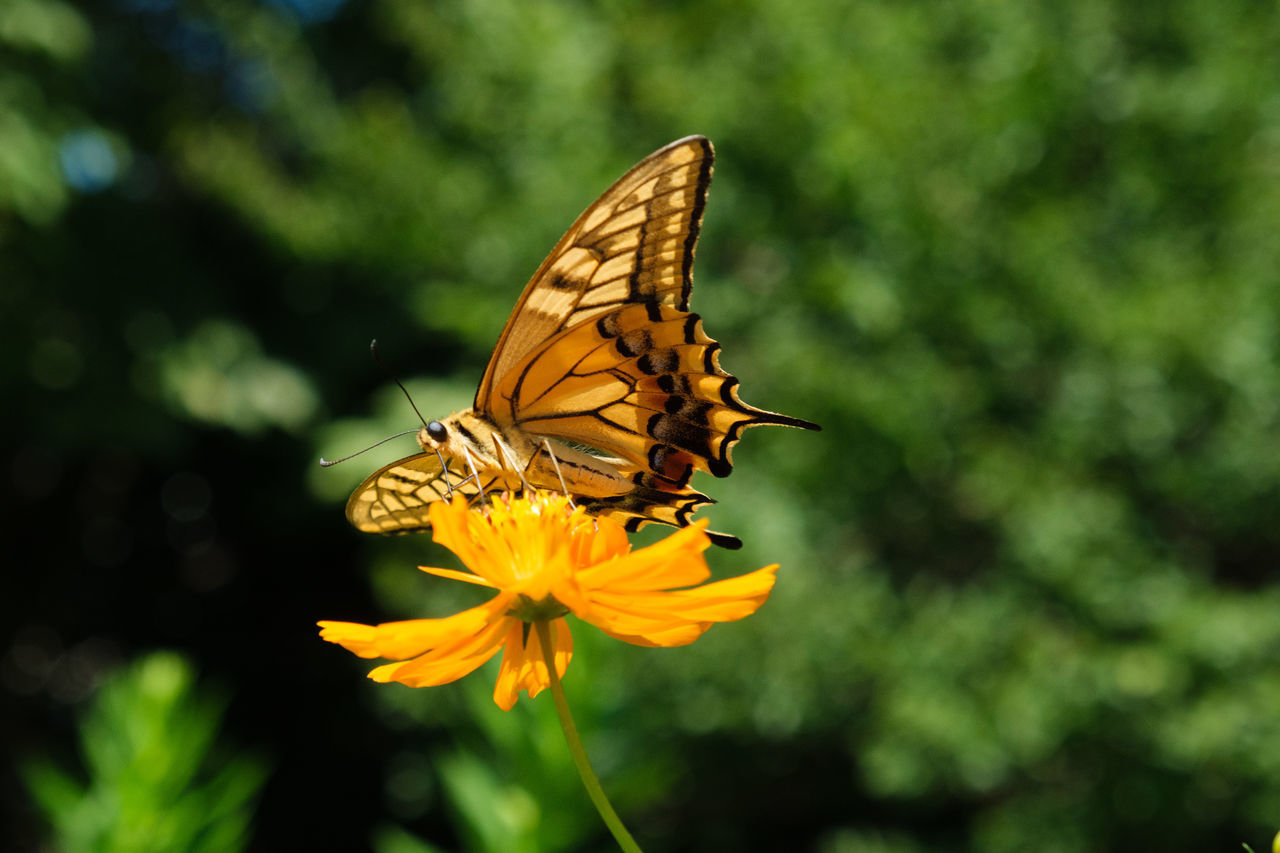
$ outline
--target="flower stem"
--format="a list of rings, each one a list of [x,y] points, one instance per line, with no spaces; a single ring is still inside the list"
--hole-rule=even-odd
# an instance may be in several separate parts
[[[622,850],[628,853],[641,853],[640,849],[621,821],[604,792],[591,766],[573,720],[555,665],[548,620],[540,620],[534,623],[542,650],[543,658],[549,671],[550,688],[561,725],[571,754],[588,795]]]

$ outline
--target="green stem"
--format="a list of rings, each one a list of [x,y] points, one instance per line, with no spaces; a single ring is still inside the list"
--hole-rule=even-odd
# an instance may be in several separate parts
[[[591,766],[577,731],[555,666],[549,622],[544,619],[534,623],[542,649],[543,657],[549,672],[550,688],[561,725],[570,751],[587,793],[622,850],[628,853],[641,853],[640,849],[621,821],[604,792]]]

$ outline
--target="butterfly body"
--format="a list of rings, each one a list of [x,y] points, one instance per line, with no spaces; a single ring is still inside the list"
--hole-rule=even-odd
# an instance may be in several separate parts
[[[631,483],[619,466],[622,460],[611,459],[583,451],[555,438],[535,436],[512,424],[502,426],[469,409],[429,423],[418,431],[416,439],[425,453],[462,461],[462,473],[478,475],[483,472],[495,478],[496,487],[485,491],[504,490],[518,492],[525,486],[560,492],[573,482],[572,494],[583,497],[609,497],[623,494],[631,489]]]
[[[416,438],[424,451],[375,471],[351,496],[346,512],[353,525],[368,532],[402,533],[429,529],[428,504],[459,492],[476,501],[484,493],[530,487],[565,492],[591,512],[616,519],[632,530],[651,522],[684,526],[698,507],[712,501],[688,484],[697,470],[722,478],[732,471],[730,452],[745,428],[767,424],[819,429],[809,422],[751,407],[737,397],[737,379],[719,367],[719,344],[704,333],[700,316],[689,311],[693,256],[711,176],[713,153],[709,140],[696,135],[673,142],[641,161],[580,215],[528,283],[497,343],[471,408],[423,425]],[[730,548],[741,544],[734,537],[712,533],[713,541]]]

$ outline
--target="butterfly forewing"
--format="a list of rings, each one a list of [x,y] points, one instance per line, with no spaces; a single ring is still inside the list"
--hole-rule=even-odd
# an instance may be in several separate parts
[[[651,302],[687,309],[694,251],[712,171],[713,153],[709,140],[695,135],[672,143],[650,155],[625,174],[577,219],[531,278],[504,329],[476,394],[475,409],[487,411],[493,387],[525,356],[560,331],[628,303]]]

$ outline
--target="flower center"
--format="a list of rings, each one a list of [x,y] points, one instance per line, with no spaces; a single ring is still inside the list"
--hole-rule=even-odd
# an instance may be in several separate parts
[[[525,595],[521,594],[514,605],[508,613],[526,623],[550,621],[570,613],[570,609],[550,595],[536,601]]]

